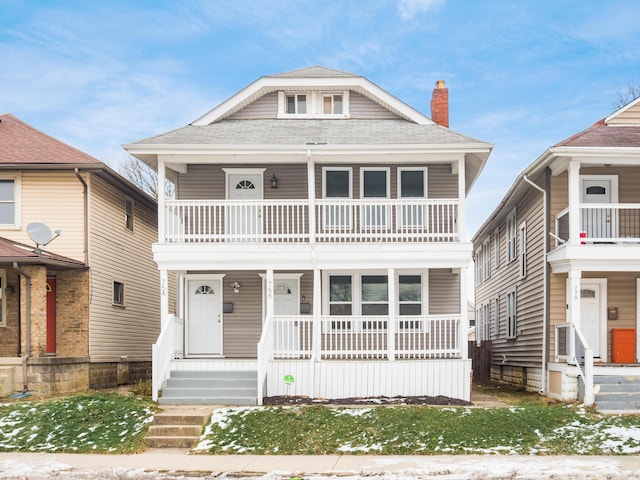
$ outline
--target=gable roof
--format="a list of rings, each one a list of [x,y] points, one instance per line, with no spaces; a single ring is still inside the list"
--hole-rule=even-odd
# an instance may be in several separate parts
[[[627,147],[636,148],[640,148],[640,125],[636,126],[623,126],[619,125],[611,126],[606,123],[606,119],[602,119],[586,129],[554,145],[554,147],[618,147],[622,148]]]
[[[122,191],[153,208],[158,208],[155,200],[131,182],[120,175],[103,162],[33,127],[11,114],[0,114],[0,170],[68,170],[91,171]]]
[[[420,124],[435,124],[432,120],[365,78],[361,76],[320,66],[310,67],[262,77],[238,92],[192,123],[192,125],[201,126],[217,122],[227,118],[266,94],[282,90],[293,91],[308,91],[309,89],[334,90],[348,89],[359,93],[404,119]]]
[[[34,246],[29,246],[0,236],[0,264],[12,264],[16,262],[20,264],[30,264],[45,265],[49,268],[56,270],[77,269],[87,268],[85,264],[79,261],[49,252],[40,250],[36,252]]]

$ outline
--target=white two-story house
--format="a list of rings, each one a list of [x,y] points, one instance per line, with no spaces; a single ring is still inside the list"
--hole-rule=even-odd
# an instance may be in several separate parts
[[[159,198],[159,237],[152,250],[161,274],[162,330],[154,349],[154,395],[161,389],[163,403],[211,402],[261,404],[263,397],[287,394],[329,398],[430,395],[470,400],[470,362],[467,358],[467,282],[473,250],[465,231],[465,198],[491,152],[493,146],[448,129],[448,90],[439,81],[432,100],[433,121],[363,77],[322,67],[312,67],[258,79],[189,125],[124,146],[128,152],[158,170],[160,182],[170,178],[177,185],[175,198]],[[177,277],[177,316],[170,313],[168,284]]]

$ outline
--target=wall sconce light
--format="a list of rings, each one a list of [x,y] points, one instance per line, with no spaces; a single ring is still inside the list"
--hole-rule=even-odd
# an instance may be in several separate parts
[[[271,178],[271,188],[275,188],[274,189],[278,188],[278,179],[275,175],[275,173],[274,173]]]
[[[234,282],[229,285],[233,288],[233,293],[239,293],[241,284],[237,281]]]
[[[10,285],[5,288],[5,293],[8,295],[10,295],[14,293],[14,287]]]

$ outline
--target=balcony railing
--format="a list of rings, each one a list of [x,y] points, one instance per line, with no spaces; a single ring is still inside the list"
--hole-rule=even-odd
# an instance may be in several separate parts
[[[589,204],[580,206],[580,225],[579,229],[580,237],[579,242],[585,244],[636,243],[640,242],[640,204]],[[563,241],[569,241],[569,225],[570,211],[567,207],[556,216],[556,236]]]
[[[165,243],[215,243],[254,242],[277,243],[307,243],[311,242],[310,215],[310,200],[165,200]],[[457,224],[458,208],[458,199],[320,199],[315,201],[315,241],[324,243],[343,242],[454,242],[459,240]]]

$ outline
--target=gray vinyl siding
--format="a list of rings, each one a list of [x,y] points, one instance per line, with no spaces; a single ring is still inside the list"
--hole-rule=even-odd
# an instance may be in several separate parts
[[[434,315],[460,314],[460,275],[455,274],[451,269],[429,269],[429,310],[428,314]]]
[[[353,92],[350,92],[349,106],[350,112],[350,117],[353,119],[399,119],[399,117],[390,111],[361,94]]]
[[[262,290],[263,280],[259,274],[264,274],[264,271],[205,272],[198,271],[188,273],[214,273],[218,274],[225,273],[222,283],[223,297],[223,302],[229,302],[233,304],[233,313],[223,313],[223,353],[226,358],[257,358],[257,346],[262,332],[263,306],[263,295]],[[303,273],[300,282],[300,296],[305,296],[304,302],[313,305],[313,271],[291,273]],[[240,292],[236,294],[228,285],[236,280],[241,284]],[[276,273],[290,273],[292,272],[279,271]]]
[[[505,216],[511,211],[512,205],[499,212],[500,218],[498,240],[500,244],[500,266],[495,268],[495,226],[487,230],[484,235],[479,235],[474,244],[474,251],[481,247],[488,236],[490,236],[491,269],[489,278],[476,285],[476,310],[489,302],[490,308],[490,322],[493,358],[493,364],[521,367],[540,367],[542,358],[542,338],[544,314],[544,297],[543,282],[545,265],[544,246],[544,219],[542,194],[531,187],[516,203],[516,228],[517,236],[516,259],[506,264]],[[516,339],[507,339],[507,325],[506,294],[514,286],[516,290]],[[520,253],[519,226],[526,221],[526,276],[520,279]],[[499,318],[497,329],[494,319],[496,298],[499,299]],[[542,184],[541,178],[537,178],[538,184]],[[478,317],[475,324],[479,325]]]
[[[179,174],[176,184],[176,198],[182,200],[224,200],[226,195],[225,186],[225,175],[224,168],[267,168],[263,174],[263,191],[265,199],[308,199],[307,184],[307,169],[306,164],[283,165],[241,165],[237,164],[225,165],[202,165],[190,164],[186,174]],[[278,179],[279,184],[277,189],[271,188],[270,179],[274,173]]]
[[[151,345],[156,341],[160,329],[160,300],[159,273],[152,257],[151,245],[157,237],[157,212],[134,200],[134,226],[133,233],[124,227],[124,194],[92,174],[89,178],[90,225],[89,230],[89,260],[91,281],[90,290],[90,315],[89,350],[92,362],[119,361],[124,356],[129,361],[151,361]],[[113,281],[124,283],[124,307],[112,305]]]
[[[246,107],[240,110],[228,118],[234,120],[273,119],[277,118],[278,110],[278,92],[272,92],[261,97]]]

